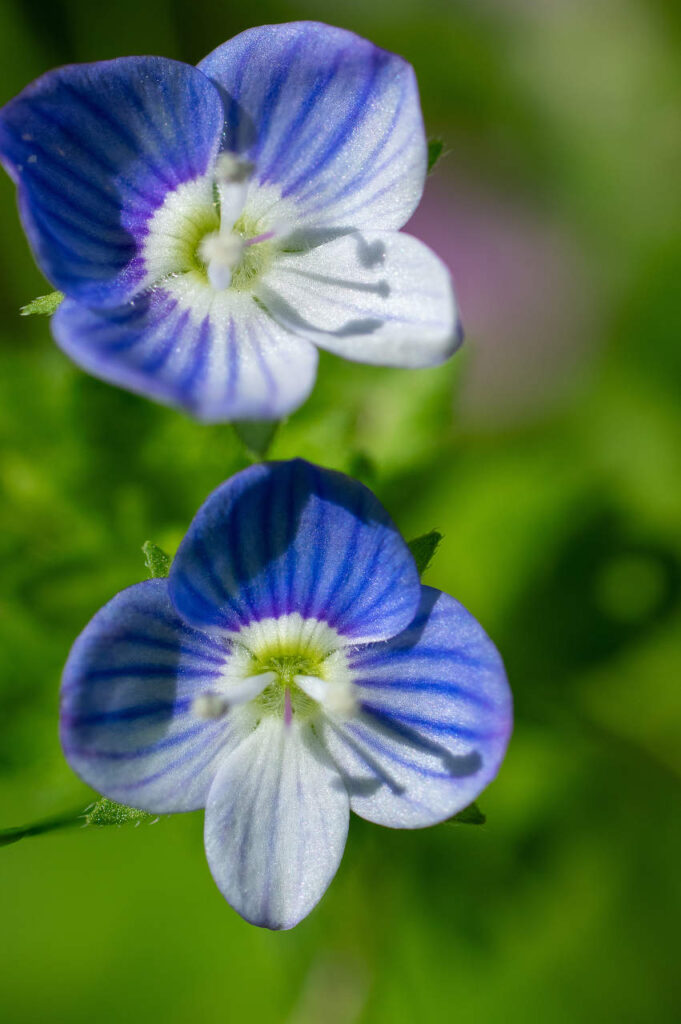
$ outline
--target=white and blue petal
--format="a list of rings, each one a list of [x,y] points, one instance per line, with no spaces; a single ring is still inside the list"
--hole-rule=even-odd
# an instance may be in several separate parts
[[[346,30],[311,21],[251,28],[221,46],[198,65],[224,91],[227,147],[245,154],[256,166],[255,179],[260,186],[271,187],[273,202],[279,197],[294,206],[296,222],[301,226],[345,225],[388,229],[402,227],[416,208],[423,190],[427,164],[426,143],[415,76],[410,64]]]
[[[17,184],[22,221],[39,265],[51,282],[70,296],[92,306],[116,306],[150,283],[142,249],[150,220],[169,194],[211,170],[220,142],[225,115],[218,90],[198,69],[161,57],[132,57],[57,69],[39,78],[0,111],[0,159]]]
[[[321,736],[346,782],[351,798],[351,807],[359,816],[382,825],[400,828],[424,827],[447,819],[472,802],[497,774],[512,730],[512,705],[510,691],[499,654],[477,621],[453,598],[424,586],[420,610],[407,630],[385,643],[367,645],[347,653],[361,713],[349,720],[326,718]]]
[[[178,617],[169,600],[165,578],[140,583],[120,593],[93,618],[74,644],[63,674],[60,729],[62,745],[69,764],[86,783],[112,799],[156,813],[185,811],[204,807],[219,756],[241,737],[237,713],[216,721],[204,721],[192,713],[192,702],[220,679],[226,656],[224,644],[186,625]]]
[[[366,487],[344,475],[297,460],[254,466],[234,476],[212,494],[197,513],[170,569],[169,593],[180,615],[195,626],[237,631],[250,623],[297,613],[304,619],[323,620],[350,642],[361,642],[392,637],[411,623],[420,601],[420,582],[412,555],[384,508]]]
[[[327,236],[299,252],[281,252],[258,286],[258,295],[272,316],[293,332],[340,356],[356,361],[402,367],[432,366],[448,358],[460,344],[462,335],[449,271],[438,257],[421,242],[402,232],[352,232]]]
[[[111,310],[91,310],[71,300],[64,301],[51,322],[56,343],[79,365],[96,376],[127,389],[184,410],[203,422],[255,419],[278,419],[288,414],[305,400],[314,385],[318,355],[313,343],[294,336],[275,321],[246,293],[230,292],[216,293],[188,274],[160,286],[126,306]]]
[[[205,822],[205,843],[208,862],[216,883],[229,903],[250,923],[274,929],[292,928],[314,908],[330,883],[340,863],[347,836],[350,803],[343,781],[312,730],[293,721],[289,726],[272,717],[264,717],[254,732],[226,757],[208,795]]]

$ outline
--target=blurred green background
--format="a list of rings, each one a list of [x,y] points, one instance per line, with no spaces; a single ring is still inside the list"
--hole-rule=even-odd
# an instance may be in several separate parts
[[[133,828],[74,830],[26,840],[0,850],[2,1017],[10,1023],[46,1021],[282,1022],[286,1024],[394,1024],[445,1019],[481,1022],[670,1022],[679,1020],[678,934],[681,905],[681,654],[679,638],[681,575],[681,127],[681,7],[654,0],[355,0],[344,4],[260,2],[256,22],[312,18],[340,23],[407,57],[417,68],[428,130],[445,138],[446,151],[410,228],[440,252],[454,270],[468,342],[451,364],[433,371],[399,372],[323,359],[315,395],[280,431],[272,456],[299,455],[359,475],[375,489],[408,537],[438,527],[446,536],[426,581],[460,598],[484,624],[505,658],[516,701],[516,730],[501,776],[481,798],[487,826],[441,826],[421,832],[388,831],[354,819],[341,871],[318,909],[292,933],[271,934],[246,925],[221,899],[204,862],[200,813]],[[91,797],[63,763],[56,732],[59,674],[72,640],[94,612],[119,589],[145,576],[140,546],[147,537],[172,551],[207,492],[248,461],[230,427],[208,428],[84,376],[53,345],[45,319],[19,320],[18,306],[46,290],[17,223],[12,185],[0,180],[0,411],[2,503],[0,613],[0,825],[15,825],[88,803]],[[56,64],[154,52],[192,62],[253,22],[247,8],[208,0],[125,0],[110,6],[89,0],[5,1],[0,9],[0,101]]]

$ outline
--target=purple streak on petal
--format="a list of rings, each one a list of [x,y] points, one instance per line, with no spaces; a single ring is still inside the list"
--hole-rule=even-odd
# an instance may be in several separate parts
[[[232,478],[209,498],[193,522],[171,568],[170,585],[173,601],[187,621],[232,630],[259,619],[297,612],[329,623],[350,639],[391,636],[410,622],[419,604],[420,586],[413,558],[385,511],[366,487],[341,475],[296,460],[253,467]]]
[[[124,307],[106,311],[94,311],[68,300],[61,305],[51,323],[56,341],[78,364],[99,377],[146,396],[183,409],[200,420],[211,422],[239,419],[282,418],[301,402],[312,387],[317,361],[317,351],[311,343],[297,339],[275,323],[256,303],[240,308],[227,323],[209,315],[200,318],[179,303],[170,292],[160,287]]]
[[[199,66],[232,100],[228,107],[228,127],[235,127],[241,149],[257,159],[256,179],[277,188],[296,205],[293,219],[299,224],[348,224],[344,207],[365,192],[379,193],[376,203],[362,201],[362,227],[399,228],[413,211],[422,190],[426,166],[426,145],[414,73],[403,60],[344,30],[309,22],[250,29],[212,52]],[[380,190],[393,161],[399,159],[403,175],[387,197]]]
[[[72,768],[93,787],[116,801],[133,786],[138,795],[136,805],[156,812],[188,810],[202,805],[213,776],[212,765],[233,731],[229,718],[214,722],[199,721],[191,712],[195,698],[208,690],[222,674],[215,662],[220,646],[215,639],[186,625],[176,614],[168,598],[167,579],[157,579],[136,585],[118,595],[95,616],[74,644],[65,668],[62,685],[60,730],[63,749]],[[176,766],[192,763],[195,768],[191,781],[178,790]],[[229,647],[223,646],[222,667],[226,661]]]
[[[327,735],[329,751],[353,788],[352,807],[361,817],[394,827],[420,827],[450,817],[473,800],[495,776],[505,752],[512,726],[511,696],[502,663],[495,648],[475,619],[455,599],[423,586],[420,609],[409,627],[393,639],[352,649],[347,654],[360,709],[359,716],[345,723],[337,722]],[[401,788],[400,793],[382,783],[382,777],[361,753],[366,752]],[[379,785],[371,786],[378,773]]]
[[[293,181],[287,181],[282,193],[285,197],[297,193],[313,176],[317,176],[338,154],[347,141],[351,133],[360,127],[367,112],[367,104],[377,80],[382,63],[379,52],[372,54],[363,89],[359,93],[353,105],[346,114],[338,127],[319,153],[313,152],[312,159]]]
[[[327,72],[322,71],[313,86],[302,100],[291,123],[281,134],[281,139],[278,148],[268,162],[267,167],[258,169],[259,180],[263,183],[272,183],[280,180],[287,166],[293,165],[301,151],[300,134],[306,122],[318,103],[322,100],[335,77],[347,51],[340,50]]]

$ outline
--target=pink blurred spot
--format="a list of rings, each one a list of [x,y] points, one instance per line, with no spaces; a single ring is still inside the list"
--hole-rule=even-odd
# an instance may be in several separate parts
[[[566,227],[524,201],[488,190],[440,169],[429,179],[422,203],[405,229],[427,243],[450,266],[460,307],[469,359],[458,410],[464,422],[475,426],[530,418],[559,404],[574,383],[588,347],[585,343],[593,310],[592,292],[575,242]]]

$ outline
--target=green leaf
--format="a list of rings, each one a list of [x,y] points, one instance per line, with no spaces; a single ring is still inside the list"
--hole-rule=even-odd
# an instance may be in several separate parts
[[[428,533],[412,540],[408,542],[408,546],[415,560],[420,576],[423,576],[430,565],[437,549],[442,539],[442,534],[435,530],[433,530]]]
[[[428,156],[427,173],[430,174],[432,172],[442,156],[444,144],[443,140],[438,138],[433,138],[428,141]]]
[[[36,297],[35,299],[20,308],[20,316],[41,315],[50,316],[57,310],[65,295],[59,291],[55,291],[46,295]]]
[[[162,549],[151,541],[147,540],[142,546],[142,550],[144,554],[146,567],[150,578],[162,578],[168,576],[171,559]]]
[[[146,812],[117,803],[107,798],[103,797],[88,808],[83,816],[87,826],[104,827],[113,825],[118,826],[130,823],[136,824],[145,821],[150,822],[157,819],[157,816]]]
[[[484,825],[486,822],[486,816],[478,807],[477,803],[473,802],[457,814],[445,822],[445,824],[452,825],[460,824],[473,825]]]
[[[249,456],[255,461],[261,461],[265,459],[270,448],[279,425],[279,421],[237,421],[232,424],[237,436],[247,450]]]

